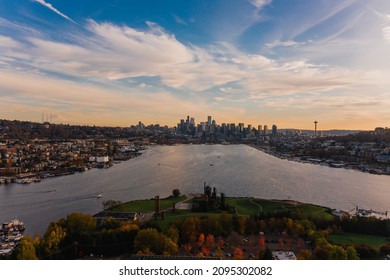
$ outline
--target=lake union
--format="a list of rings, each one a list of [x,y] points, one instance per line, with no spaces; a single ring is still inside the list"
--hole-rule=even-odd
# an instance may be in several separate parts
[[[223,192],[228,196],[243,196],[273,199],[290,199],[345,210],[349,210],[356,207],[385,211],[390,211],[390,176],[373,175],[356,171],[282,160],[245,145],[181,145],[151,147],[139,157],[115,165],[108,169],[94,169],[86,172],[68,176],[46,179],[39,183],[24,185],[13,184],[0,186],[0,222],[16,218],[26,222],[26,234],[43,233],[50,222],[61,218],[72,212],[96,213],[102,210],[102,202],[109,199],[124,201],[151,198],[157,195],[164,197],[170,195],[173,188],[179,188],[182,193],[202,193],[204,180],[212,187],[216,187],[218,192]],[[96,198],[101,194],[102,198]]]

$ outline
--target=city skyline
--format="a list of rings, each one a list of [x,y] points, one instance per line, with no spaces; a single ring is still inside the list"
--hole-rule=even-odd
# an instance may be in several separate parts
[[[0,2],[0,93],[2,104],[0,119],[12,119],[40,121],[43,112],[51,115],[52,122],[87,125],[127,126],[140,120],[146,123],[176,126],[178,116],[190,116],[203,121],[208,114],[226,123],[242,122],[253,125],[276,124],[281,128],[314,129],[313,122],[318,120],[319,130],[342,129],[370,130],[379,126],[389,126],[390,104],[390,66],[387,62],[390,58],[390,3],[384,0],[310,1],[253,0],[241,1],[105,1],[16,0]]]

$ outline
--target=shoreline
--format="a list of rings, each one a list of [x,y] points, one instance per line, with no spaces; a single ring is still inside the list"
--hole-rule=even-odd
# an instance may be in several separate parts
[[[381,175],[390,176],[390,172],[386,172],[380,169],[372,168],[363,164],[351,163],[346,163],[346,162],[327,159],[314,158],[307,156],[299,156],[295,157],[289,154],[283,153],[279,153],[269,148],[266,148],[259,146],[251,144],[247,144],[248,146],[280,159],[285,160],[301,163],[307,163],[309,164],[325,166],[333,168],[342,168],[348,170],[353,170],[364,173],[368,173],[374,175]]]
[[[77,173],[81,173],[86,172],[92,169],[100,169],[109,168],[113,166],[114,164],[118,164],[124,161],[127,161],[142,155],[141,151],[133,153],[118,156],[118,155],[113,156],[113,160],[107,162],[101,163],[89,163],[82,166],[74,166],[59,170],[50,170],[38,172],[31,172],[21,173],[16,176],[4,176],[0,177],[0,185],[17,184],[25,184],[38,183],[45,179],[49,178],[65,176],[69,175],[73,175]]]

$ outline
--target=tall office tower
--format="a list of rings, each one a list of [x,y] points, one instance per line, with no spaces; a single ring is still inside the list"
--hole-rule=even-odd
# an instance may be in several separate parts
[[[222,132],[225,137],[228,136],[228,125],[227,127],[226,123],[222,123]]]
[[[267,136],[268,134],[268,126],[266,125],[264,125],[264,136]]]
[[[235,133],[236,130],[235,123],[231,123],[229,126],[229,129],[231,133]]]
[[[278,126],[274,125],[272,127],[272,135],[276,135],[277,133],[277,127]]]
[[[258,125],[258,131],[257,132],[259,138],[262,134],[262,125]]]
[[[208,116],[207,121],[207,125],[210,126],[212,122],[212,117],[210,116]]]
[[[314,122],[315,126],[314,136],[316,137],[317,135],[317,126],[318,122],[316,121]]]
[[[195,119],[193,117],[190,119],[190,123],[193,125],[195,125]]]
[[[205,122],[201,122],[200,124],[201,126],[202,132],[205,132],[206,130],[206,123]]]
[[[240,133],[242,133],[244,129],[244,123],[240,123],[238,124],[239,132]]]

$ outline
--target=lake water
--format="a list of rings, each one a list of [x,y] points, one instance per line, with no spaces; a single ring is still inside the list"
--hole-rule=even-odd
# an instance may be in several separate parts
[[[115,165],[108,169],[94,169],[86,172],[68,176],[46,179],[39,183],[24,185],[13,184],[0,186],[0,222],[16,218],[25,222],[27,226],[26,233],[31,234],[37,233],[42,234],[50,222],[64,217],[71,212],[97,213],[102,209],[102,201],[110,199],[124,201],[149,198],[159,195],[163,197],[170,195],[174,188],[180,189],[181,193],[202,193],[204,180],[212,187],[216,187],[218,192],[223,192],[228,196],[245,196],[272,199],[289,199],[321,205],[344,210],[349,210],[357,206],[380,211],[390,211],[390,176],[373,175],[356,171],[288,161],[279,159],[245,145],[181,145],[152,147],[145,151],[142,156]],[[101,193],[103,198],[96,198]]]

